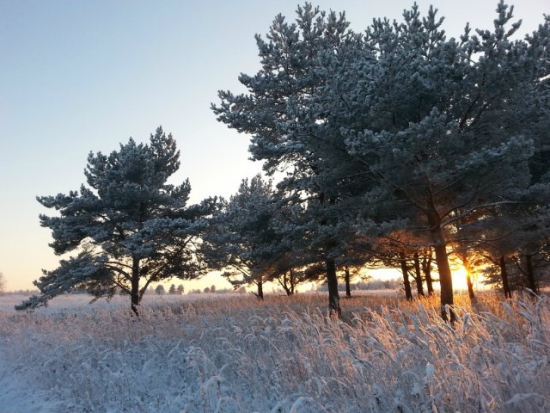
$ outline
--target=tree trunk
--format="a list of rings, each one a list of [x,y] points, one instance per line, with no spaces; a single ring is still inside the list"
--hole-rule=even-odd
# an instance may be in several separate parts
[[[426,257],[423,258],[422,264],[422,268],[424,273],[424,277],[426,281],[427,289],[429,297],[430,296],[434,294],[433,281],[431,274],[431,264],[432,260],[431,253],[430,251],[430,256]]]
[[[284,273],[283,278],[284,283],[283,287],[285,290],[287,294],[287,296],[290,296],[294,294],[295,290],[295,279],[294,274],[292,269],[287,272]]]
[[[532,254],[525,254],[526,266],[526,276],[527,278],[528,288],[532,290],[534,294],[538,294],[538,288],[536,280],[532,263]]]
[[[350,277],[350,275],[349,267],[345,266],[345,283],[346,293],[346,297],[351,297]]]
[[[258,299],[263,301],[264,300],[263,287],[263,283],[262,276],[260,276],[257,282],[257,297]]]
[[[332,316],[336,315],[336,317],[340,318],[341,314],[340,300],[338,288],[338,282],[336,270],[335,260],[332,258],[326,258],[325,265],[326,263],[327,281],[329,296],[329,315]],[[336,202],[336,197],[329,197],[329,204],[333,206]],[[332,239],[331,241],[327,242],[326,251],[330,251],[332,249],[330,245],[334,243]],[[320,204],[324,203],[324,193],[322,193],[320,197]],[[324,221],[320,223],[325,226],[328,222]]]
[[[326,262],[327,280],[329,296],[329,313],[331,316],[336,315],[339,319],[341,315],[340,299],[339,296],[338,287],[338,283],[336,271],[335,263],[334,259],[327,259]]]
[[[132,267],[131,290],[131,309],[135,315],[139,317],[139,307],[141,299],[140,300],[139,281],[139,258],[133,257],[132,260]]]
[[[469,270],[467,270],[466,277],[468,292],[471,302],[473,302],[476,300],[475,293],[473,288],[473,284]]]
[[[502,279],[503,287],[505,298],[512,298],[512,292],[510,288],[507,271],[505,257],[501,255],[499,262],[501,278]]]
[[[423,288],[423,284],[422,275],[420,267],[420,262],[418,253],[414,253],[414,261],[416,277],[415,278],[417,288],[417,292],[418,296],[425,296]]]
[[[470,266],[467,258],[462,258],[463,265],[466,271],[466,275],[467,287],[469,296],[471,303],[475,303],[476,301],[475,293],[473,287],[473,282],[472,282]]]
[[[284,290],[288,297],[294,294],[295,286],[295,282],[294,275],[292,270],[289,270],[288,274],[285,270],[282,276],[277,278],[279,284]]]
[[[402,274],[403,276],[403,281],[405,292],[406,299],[411,302],[413,299],[411,287],[409,277],[407,266],[404,254],[401,254],[401,259],[400,261]]]
[[[449,321],[453,324],[456,320],[456,316],[453,310],[454,301],[454,297],[452,275],[450,268],[447,251],[446,250],[446,245],[442,230],[439,224],[432,226],[432,240],[434,245],[435,257],[439,275],[441,292],[441,314],[444,321]],[[450,313],[450,319],[447,313],[447,307]]]

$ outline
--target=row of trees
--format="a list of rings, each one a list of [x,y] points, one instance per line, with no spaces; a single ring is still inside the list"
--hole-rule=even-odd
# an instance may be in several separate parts
[[[184,286],[180,284],[177,288],[175,284],[171,284],[170,288],[169,286],[168,294],[173,295],[182,295],[184,292]],[[162,295],[166,294],[166,290],[162,284],[159,284],[154,290],[157,295]]]
[[[535,32],[521,40],[512,39],[520,23],[511,23],[512,9],[500,2],[492,30],[477,30],[473,35],[468,25],[460,39],[447,38],[434,8],[423,18],[416,5],[403,13],[403,23],[378,19],[363,33],[352,32],[344,14],[324,13],[308,4],[298,8],[295,24],[278,15],[265,38],[256,36],[262,68],[253,76],[239,76],[248,93],[219,92],[220,104],[211,106],[220,121],[251,137],[250,151],[253,159],[263,161],[266,173],[282,176],[276,185],[260,176],[244,180],[236,194],[228,199],[209,198],[196,205],[187,205],[190,189],[188,180],[176,187],[166,182],[179,166],[179,156],[174,139],[159,128],[146,145],[131,140],[110,155],[90,154],[85,172],[88,185],[71,194],[37,198],[43,206],[59,210],[60,216],[40,216],[42,226],[52,229],[55,253],[78,252],[54,271],[48,271],[35,283],[41,292],[17,308],[32,308],[65,291],[83,286],[97,296],[112,295],[116,287],[129,294],[135,313],[148,284],[172,277],[193,279],[210,270],[220,270],[235,284],[255,284],[260,298],[264,282],[275,280],[290,294],[302,280],[327,280],[330,311],[340,314],[337,271],[343,271],[348,281],[363,265],[384,265],[402,269],[407,297],[412,296],[410,279],[416,280],[417,291],[433,291],[432,262],[436,267],[441,288],[442,316],[447,319],[446,305],[453,306],[453,289],[450,256],[468,269],[490,262],[495,264],[504,288],[514,288],[506,281],[512,259],[526,271],[530,289],[536,290],[535,260],[548,261],[550,118],[550,16]]]
[[[443,21],[432,7],[423,18],[416,5],[404,12],[402,23],[378,18],[363,34],[351,31],[344,14],[324,13],[307,4],[297,10],[298,18],[291,25],[279,14],[265,39],[256,36],[262,68],[253,76],[241,75],[239,79],[249,92],[242,94],[220,91],[220,104],[212,106],[220,121],[240,132],[252,135],[250,149],[253,159],[264,161],[266,172],[286,174],[277,187],[285,207],[302,208],[299,232],[309,238],[309,247],[324,261],[332,311],[339,312],[335,269],[353,259],[365,262],[376,256],[387,262],[401,262],[404,273],[410,257],[426,257],[433,251],[441,288],[442,315],[446,318],[445,305],[453,305],[453,287],[449,254],[452,249],[468,268],[481,256],[499,262],[513,256],[522,261],[537,255],[547,258],[548,230],[550,68],[549,53],[550,16],[535,32],[521,40],[512,40],[521,23],[512,21],[512,9],[500,1],[492,30],[471,30],[467,25],[460,39],[447,38],[441,27]]]

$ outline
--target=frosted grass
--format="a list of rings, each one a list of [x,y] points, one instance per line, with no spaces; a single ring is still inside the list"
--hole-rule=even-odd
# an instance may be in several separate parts
[[[100,301],[92,306],[67,302],[28,315],[0,310],[2,352],[15,372],[33,380],[38,389],[65,403],[62,411],[95,412],[470,412],[540,412],[550,410],[549,366],[550,334],[550,307],[547,299],[532,300],[527,298],[499,303],[491,298],[473,309],[464,303],[458,310],[461,319],[454,328],[441,322],[435,300],[407,304],[388,298],[361,297],[346,301],[343,321],[330,320],[324,316],[325,296],[271,297],[262,304],[248,296],[229,295],[210,299],[152,300],[140,319],[130,316],[127,299],[108,304]]]

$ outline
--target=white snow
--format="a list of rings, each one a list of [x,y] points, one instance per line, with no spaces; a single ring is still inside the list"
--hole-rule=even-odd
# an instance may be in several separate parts
[[[32,370],[29,366],[24,370],[20,368],[16,369],[5,356],[3,351],[0,350],[0,413],[53,413],[68,412],[66,404],[46,389],[41,388],[40,383],[37,382],[32,375]]]

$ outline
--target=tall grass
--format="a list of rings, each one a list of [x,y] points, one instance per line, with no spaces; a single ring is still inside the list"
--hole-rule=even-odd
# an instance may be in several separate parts
[[[65,401],[67,412],[446,412],[550,412],[550,365],[550,306],[546,298],[533,299],[525,297],[500,303],[493,297],[484,298],[474,309],[466,300],[457,299],[460,321],[453,327],[440,321],[436,300],[421,300],[411,304],[387,297],[358,297],[345,301],[342,322],[325,317],[325,296],[302,295],[294,298],[270,297],[263,303],[247,296],[175,302],[156,301],[144,308],[142,317],[136,319],[124,305],[49,308],[29,314],[0,310],[0,333],[3,351],[19,374],[32,375],[42,389],[51,389],[52,396]]]

